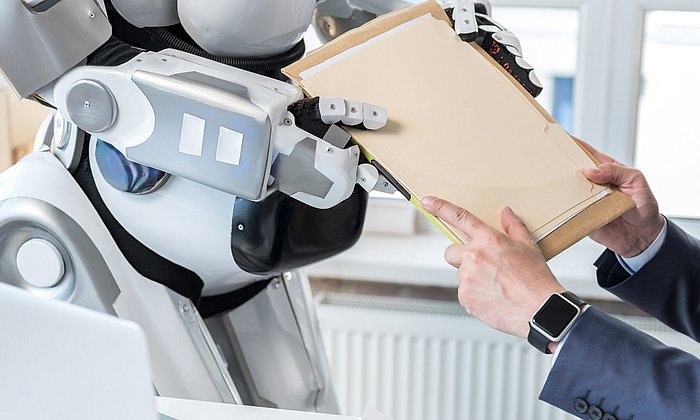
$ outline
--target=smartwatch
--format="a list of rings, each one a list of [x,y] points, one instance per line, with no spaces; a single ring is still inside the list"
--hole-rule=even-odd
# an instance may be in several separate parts
[[[551,295],[546,302],[545,301],[529,322],[530,328],[527,341],[537,349],[546,354],[551,354],[548,348],[549,344],[553,342],[559,342],[571,328],[577,319],[579,318],[586,303],[573,293],[568,291],[563,293],[556,293]]]

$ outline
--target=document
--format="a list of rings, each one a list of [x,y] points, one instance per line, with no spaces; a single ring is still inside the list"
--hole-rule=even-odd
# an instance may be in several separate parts
[[[388,107],[389,121],[385,128],[376,131],[350,130],[354,140],[371,160],[376,160],[410,195],[416,205],[426,195],[439,196],[467,209],[492,226],[500,229],[500,213],[508,205],[523,219],[535,241],[540,241],[613,192],[609,187],[593,184],[582,175],[582,169],[595,166],[595,162],[558,123],[551,118],[512,78],[494,64],[479,47],[462,42],[445,19],[440,18],[441,7],[429,2],[378,19],[322,48],[307,58],[285,70],[310,96],[334,96]],[[595,225],[611,220],[629,207],[629,201],[604,211]],[[557,253],[589,233],[578,230],[557,243],[552,253]],[[466,241],[458,231],[440,220],[436,221],[443,231],[456,241]]]

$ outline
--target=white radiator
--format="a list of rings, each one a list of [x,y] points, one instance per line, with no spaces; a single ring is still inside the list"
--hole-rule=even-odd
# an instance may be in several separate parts
[[[399,420],[548,420],[574,418],[536,399],[551,367],[551,359],[528,346],[526,342],[491,330],[476,320],[467,316],[458,304],[410,299],[373,297],[341,294],[324,294],[318,298],[318,312],[327,353],[332,367],[335,386],[344,414],[359,416],[367,405],[371,405]],[[697,343],[670,330],[654,320],[627,317],[626,321],[656,336],[667,344],[700,354]]]

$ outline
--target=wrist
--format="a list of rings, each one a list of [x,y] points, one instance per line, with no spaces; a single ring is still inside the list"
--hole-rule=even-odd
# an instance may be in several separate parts
[[[560,294],[566,292],[566,289],[557,283],[556,286],[550,287],[536,294],[533,298],[529,300],[529,304],[525,314],[526,324],[522,333],[518,335],[522,338],[527,338],[530,330],[530,321],[536,313],[553,294]]]
[[[566,291],[563,293],[552,294],[543,304],[531,319],[529,323],[530,330],[528,336],[528,341],[533,347],[546,354],[553,354],[557,349],[559,341],[565,338],[570,330],[588,305],[577,296],[571,292]]]
[[[629,249],[624,252],[619,252],[620,255],[625,258],[633,258],[645,252],[653,243],[662,231],[665,225],[665,219],[660,213],[656,221],[648,228],[638,233],[635,243]]]

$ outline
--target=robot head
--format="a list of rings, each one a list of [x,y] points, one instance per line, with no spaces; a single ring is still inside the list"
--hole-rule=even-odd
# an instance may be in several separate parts
[[[300,41],[310,24],[316,0],[208,0],[204,2],[200,0],[112,0],[113,7],[131,24],[138,27],[163,27],[180,23],[189,35],[198,45],[209,53],[217,56],[232,57],[264,57],[278,54],[287,51]]]

